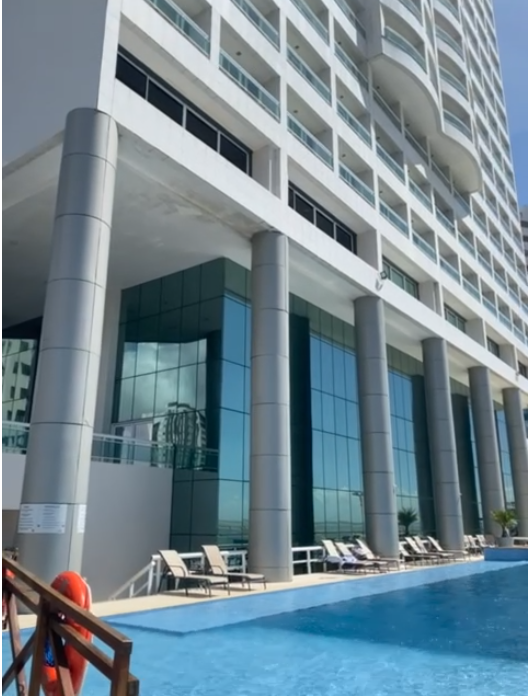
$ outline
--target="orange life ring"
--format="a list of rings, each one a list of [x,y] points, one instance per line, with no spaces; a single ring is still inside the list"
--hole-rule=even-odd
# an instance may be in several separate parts
[[[82,608],[87,610],[91,609],[91,591],[89,586],[79,574],[73,571],[65,571],[57,576],[51,585],[54,589]],[[59,683],[51,646],[47,642],[45,651],[42,675],[42,686],[45,696],[61,696],[62,692]],[[81,691],[87,667],[87,661],[71,645],[65,645],[65,654],[71,677],[74,694],[77,696]],[[70,619],[64,621],[69,625],[86,640],[91,641],[93,636],[89,631]]]
[[[4,594],[2,592],[2,631],[6,627],[7,613],[7,605]],[[3,571],[3,577],[7,577],[12,579],[16,576],[9,570],[7,569]]]

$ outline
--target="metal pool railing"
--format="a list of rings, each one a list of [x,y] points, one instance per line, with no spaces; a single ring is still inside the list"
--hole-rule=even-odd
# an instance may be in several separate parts
[[[125,597],[133,598],[139,596],[149,595],[157,593],[162,576],[163,564],[160,554],[153,554],[148,564],[142,568],[107,598],[113,600]],[[307,574],[311,574],[313,570],[312,565],[322,563],[324,552],[321,546],[292,547],[293,566],[304,566]],[[247,549],[232,550],[220,551],[230,569],[246,572],[247,566]],[[203,568],[204,562],[204,554],[200,552],[181,553],[180,557],[187,562],[191,570],[197,570]]]

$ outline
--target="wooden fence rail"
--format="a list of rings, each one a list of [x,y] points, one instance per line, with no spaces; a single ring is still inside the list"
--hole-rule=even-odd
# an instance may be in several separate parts
[[[75,696],[65,655],[65,645],[71,646],[110,681],[109,696],[139,696],[139,680],[130,673],[130,661],[132,649],[132,641],[87,611],[78,606],[21,566],[6,554],[2,555],[3,598],[7,606],[7,625],[9,632],[13,660],[2,676],[2,694],[16,681],[16,696],[38,696],[40,691],[45,648],[48,639],[53,653],[62,696]],[[26,643],[22,644],[18,615],[17,600],[37,616],[36,628]],[[67,624],[67,619],[87,629],[97,639],[108,647],[114,654],[110,656],[78,634],[72,626]],[[24,665],[32,657],[29,686],[27,684]],[[12,577],[6,576],[6,571],[10,571]]]

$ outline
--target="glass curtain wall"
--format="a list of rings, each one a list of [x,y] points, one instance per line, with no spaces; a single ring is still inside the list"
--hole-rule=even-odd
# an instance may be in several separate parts
[[[220,259],[123,291],[119,353],[114,405],[114,429],[121,435],[152,442],[152,457],[156,458],[158,446],[171,453],[174,470],[171,533],[170,545],[183,552],[198,549],[205,543],[233,545],[247,543],[249,446],[249,319],[247,273],[244,269]]]
[[[502,471],[505,503],[507,508],[515,509],[515,498],[513,486],[510,453],[506,424],[505,412],[499,406],[495,412],[499,451]]]

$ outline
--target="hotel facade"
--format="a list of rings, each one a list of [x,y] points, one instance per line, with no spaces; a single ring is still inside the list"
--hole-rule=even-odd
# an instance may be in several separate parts
[[[491,0],[119,0],[25,2],[5,7],[4,146],[4,330],[3,353],[4,544],[16,543],[23,563],[47,579],[66,567],[111,578],[97,586],[100,595],[125,580],[162,546],[195,552],[204,543],[248,547],[251,567],[277,581],[292,576],[292,547],[310,545],[325,537],[349,539],[360,533],[381,556],[398,556],[398,512],[410,508],[418,514],[412,532],[437,536],[446,549],[461,549],[465,533],[496,533],[490,511],[508,506],[517,509],[520,535],[528,536],[528,454],[523,412],[528,405],[528,285]]]

